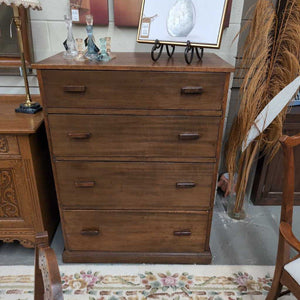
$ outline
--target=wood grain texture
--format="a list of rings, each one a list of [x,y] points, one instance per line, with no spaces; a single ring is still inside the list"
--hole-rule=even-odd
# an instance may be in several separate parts
[[[19,202],[16,191],[16,182],[14,173],[15,169],[11,168],[3,168],[0,163],[0,196],[1,194],[0,203],[0,218],[4,219],[5,218],[9,219],[14,218],[19,218],[20,216]]]
[[[47,107],[78,108],[100,108],[107,109],[111,108],[120,109],[184,109],[221,110],[225,77],[225,73],[171,72],[167,74],[164,72],[100,71],[75,71],[63,70],[59,72],[55,70],[43,70],[42,74],[46,96]],[[193,89],[194,93],[182,93],[182,89],[186,89],[189,85],[189,90]],[[201,86],[201,93],[195,93],[195,87]]]
[[[25,178],[23,160],[18,160],[9,159],[5,160],[0,160],[1,191],[0,206],[0,222],[1,226],[0,233],[0,240],[1,238],[1,231],[15,230],[17,228],[29,228],[33,226],[33,222],[31,214],[32,209],[32,205],[28,200],[29,196],[24,178]]]
[[[71,62],[63,60],[59,54],[36,65],[42,94],[46,119],[46,125],[60,207],[65,245],[63,261],[70,262],[195,263],[209,263],[212,259],[209,244],[212,210],[218,166],[231,67],[215,55],[205,54],[202,62],[196,62],[187,66],[181,54],[169,60],[162,57],[159,62],[153,64],[148,53],[121,53],[110,63]]]
[[[55,206],[56,200],[54,188],[49,173],[49,149],[48,151],[45,135],[45,129],[43,125],[43,114],[39,113],[35,115],[15,114],[14,109],[23,97],[10,95],[0,98],[1,113],[0,120],[0,140],[2,145],[0,155],[1,188],[0,197],[0,240],[7,242],[11,242],[17,239],[24,247],[34,247],[36,233],[47,229],[51,238],[56,228],[58,220],[58,212]]]
[[[13,135],[0,135],[0,157],[4,158],[4,159],[9,155],[19,155],[20,153],[19,147],[18,144],[17,137]]]
[[[160,209],[183,209],[192,210],[207,209],[212,206],[211,187],[214,165],[210,163],[157,163],[135,162],[83,162],[57,161],[56,165],[58,184],[58,192],[60,196],[61,206],[65,208],[80,209],[147,209],[151,210]],[[189,183],[193,183],[192,187],[177,186]]]
[[[215,157],[216,153],[216,147],[220,122],[220,118],[200,117],[163,117],[103,115],[94,116],[88,115],[51,115],[48,116],[50,125],[51,137],[53,144],[53,154],[56,156],[97,156],[120,157],[130,156],[143,157],[191,157],[195,158],[200,157]],[[184,133],[192,133],[197,132],[200,137],[198,140],[179,140],[178,135]],[[73,139],[69,137],[69,133],[77,134],[89,133],[90,138],[86,139]]]
[[[208,212],[192,213],[178,213],[122,211],[100,211],[91,210],[87,211],[81,210],[73,211],[65,210],[63,214],[66,234],[68,238],[67,243],[68,249],[72,250],[99,251],[105,251],[144,252],[200,252],[204,251],[206,236],[202,233],[206,230],[208,219]],[[81,230],[99,230],[99,235],[91,236],[82,235]],[[173,232],[181,230],[189,230],[192,232],[190,236],[175,236]]]
[[[0,134],[17,134],[15,135],[23,134],[27,134],[34,133],[39,127],[42,123],[44,118],[43,112],[38,112],[37,114],[31,115],[27,114],[15,113],[15,108],[19,107],[20,104],[26,101],[25,95],[0,95],[0,108],[1,106],[0,115]],[[33,101],[39,101],[40,97],[38,96],[33,96]]]
[[[234,67],[226,62],[216,55],[211,53],[205,53],[202,61],[195,60],[191,65],[186,64],[183,54],[176,53],[171,60],[166,54],[162,56],[158,62],[154,63],[151,58],[150,53],[138,53],[140,52],[124,53],[121,52],[113,54],[117,57],[109,62],[90,62],[92,61],[79,62],[72,60],[65,60],[63,57],[63,53],[59,53],[38,63],[32,65],[33,69],[54,70],[111,70],[120,71],[124,70],[137,71],[161,71],[166,72],[170,71],[179,72],[223,72],[225,73],[234,71]]]
[[[45,126],[43,123],[40,128],[36,132],[34,135],[30,135],[29,140],[31,151],[31,157],[33,172],[34,177],[37,184],[36,187],[36,192],[38,196],[38,204],[39,210],[41,214],[43,222],[43,227],[47,229],[48,235],[51,241],[55,233],[57,226],[59,222],[59,216],[57,198],[55,189],[54,182],[53,174],[51,165],[47,139],[45,131]]]
[[[160,252],[117,252],[109,251],[111,252],[91,251],[75,251],[65,250],[63,253],[63,261],[66,263],[133,263],[140,264],[145,263],[154,264],[210,264],[212,257],[211,251],[207,251],[192,253],[191,252],[187,253],[174,253],[170,252],[166,253]]]
[[[48,114],[75,114],[80,115],[85,114],[94,115],[105,114],[112,115],[110,114],[123,115],[130,115],[153,116],[201,116],[216,117],[220,117],[223,115],[222,111],[206,110],[159,110],[129,109],[110,109],[88,108],[48,108],[47,111]]]

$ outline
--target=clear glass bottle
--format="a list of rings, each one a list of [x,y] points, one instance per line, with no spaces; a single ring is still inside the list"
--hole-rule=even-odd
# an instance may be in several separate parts
[[[69,16],[65,15],[64,18],[65,24],[66,22],[67,32],[67,38],[64,43],[65,48],[66,50],[64,53],[64,58],[67,59],[72,59],[76,57],[78,53],[76,49],[75,39],[74,39],[72,31],[72,20]]]

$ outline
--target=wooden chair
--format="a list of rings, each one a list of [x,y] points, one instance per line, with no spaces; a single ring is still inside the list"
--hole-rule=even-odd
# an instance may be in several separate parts
[[[283,148],[284,156],[284,181],[280,223],[279,238],[277,258],[276,263],[272,286],[266,300],[272,300],[291,292],[295,295],[297,299],[300,299],[300,242],[297,240],[292,231],[292,225],[294,194],[294,181],[295,177],[294,164],[294,147],[300,144],[300,133],[292,137],[284,136],[280,139]],[[299,253],[296,257],[290,258],[290,247],[292,247]],[[287,287],[290,291],[281,292],[283,285]]]
[[[48,235],[47,232],[43,232],[36,235],[35,260],[35,275],[34,298],[36,300],[63,300],[62,286],[61,281],[57,260],[55,255],[54,250],[49,247]]]

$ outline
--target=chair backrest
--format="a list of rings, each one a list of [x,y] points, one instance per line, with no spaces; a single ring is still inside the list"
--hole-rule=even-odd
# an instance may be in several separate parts
[[[54,250],[49,247],[48,236],[47,232],[43,232],[36,235],[35,260],[35,281],[34,300],[63,300],[62,285],[57,261]]]
[[[294,273],[290,274],[285,269],[286,265],[292,263],[297,262],[299,256],[293,257],[291,260],[290,253],[291,247],[300,252],[300,243],[294,235],[292,229],[293,210],[294,200],[295,174],[294,151],[294,147],[300,144],[300,134],[293,136],[282,136],[280,139],[284,154],[284,177],[283,192],[281,210],[281,216],[279,230],[279,236],[277,256],[274,275],[271,288],[266,299],[267,300],[274,300],[286,294],[290,291],[281,292],[283,285],[284,285],[300,300],[300,288],[294,277]]]

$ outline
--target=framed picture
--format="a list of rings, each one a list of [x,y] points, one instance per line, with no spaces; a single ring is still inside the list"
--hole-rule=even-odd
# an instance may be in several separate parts
[[[141,8],[142,0],[114,0],[114,21],[116,26],[138,27]]]
[[[93,15],[94,25],[108,25],[109,21],[108,6],[108,0],[70,0],[70,4],[72,16],[72,21],[75,23],[82,24],[86,24],[86,18],[85,20],[86,15]]]
[[[21,65],[21,61],[18,41],[16,29],[14,22],[11,27],[11,23],[13,16],[13,11],[11,6],[3,5],[3,3],[0,7],[0,75],[20,75],[19,68]],[[31,32],[30,23],[28,17],[27,11],[24,7],[20,7],[19,12],[22,24],[21,31],[23,41],[25,61],[29,68],[32,62],[33,52]],[[10,27],[12,31],[12,36],[10,36]]]
[[[156,40],[163,44],[186,45],[189,40],[192,46],[210,48],[219,48],[221,40],[226,12],[228,0],[163,0],[143,0],[138,30],[137,41],[143,43],[155,43]]]

